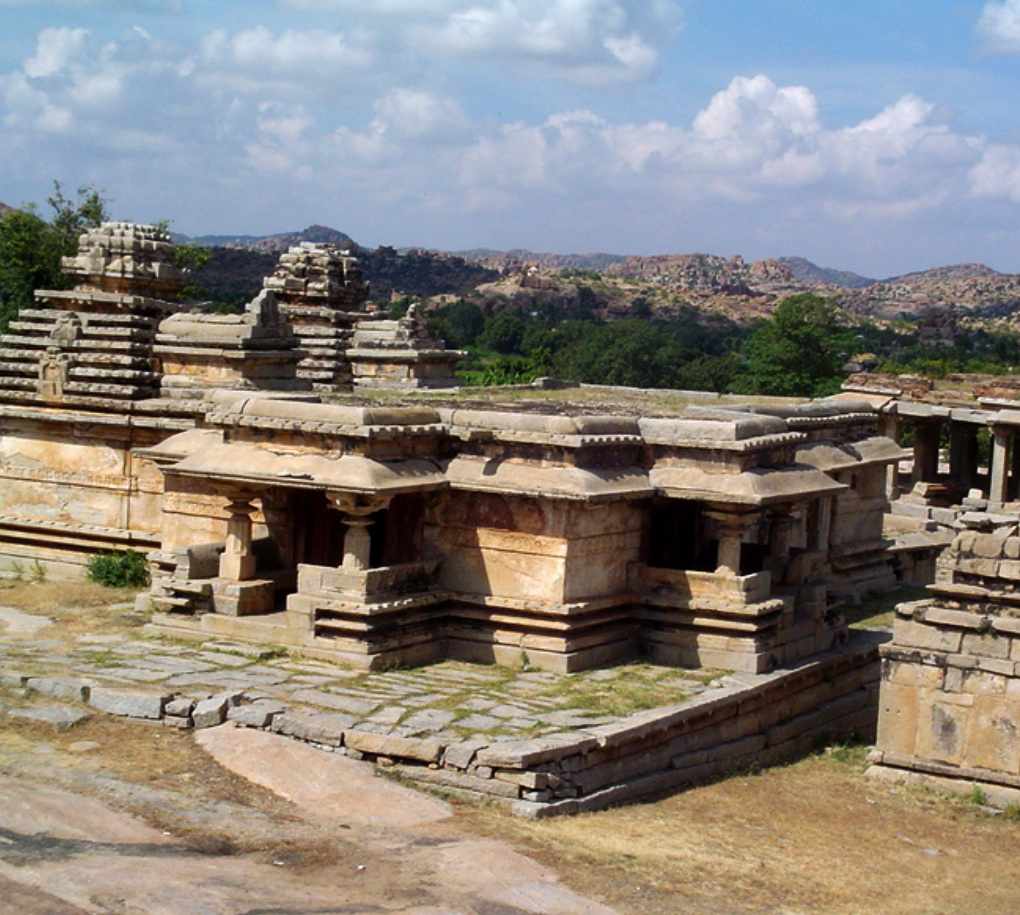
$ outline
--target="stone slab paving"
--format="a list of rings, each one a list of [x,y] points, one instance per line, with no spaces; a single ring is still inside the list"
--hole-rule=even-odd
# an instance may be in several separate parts
[[[97,689],[130,689],[189,700],[194,705],[214,697],[217,710],[224,696],[242,694],[244,703],[261,703],[254,715],[270,707],[302,714],[306,724],[342,718],[348,726],[394,737],[511,740],[592,728],[616,719],[601,709],[598,697],[616,693],[620,684],[639,681],[657,694],[651,705],[675,704],[715,684],[707,677],[699,680],[670,669],[637,664],[565,676],[544,672],[445,662],[420,668],[368,673],[263,648],[221,640],[199,643],[88,633],[71,642],[44,638],[60,624],[47,618],[12,613],[0,621],[0,677],[7,685],[22,683],[30,676],[46,686],[50,695],[64,696],[86,683]],[[643,708],[639,698],[620,714]],[[589,708],[583,698],[595,697]]]

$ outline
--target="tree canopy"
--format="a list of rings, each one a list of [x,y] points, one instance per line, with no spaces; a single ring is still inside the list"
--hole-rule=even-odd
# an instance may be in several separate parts
[[[799,294],[787,298],[778,305],[772,317],[755,331],[746,343],[744,367],[731,386],[735,393],[799,397],[816,397],[825,396],[838,392],[841,380],[841,366],[846,362],[850,340],[847,331],[839,322],[836,310],[828,300],[811,294]]]
[[[54,182],[54,195],[46,200],[54,213],[49,222],[38,214],[34,205],[11,211],[0,217],[0,332],[5,332],[10,321],[23,309],[33,306],[35,290],[43,288],[62,289],[68,287],[68,281],[61,268],[61,257],[73,255],[77,251],[78,237],[84,229],[98,225],[107,218],[106,201],[98,190],[90,186],[79,187],[73,199],[66,197],[59,182]]]

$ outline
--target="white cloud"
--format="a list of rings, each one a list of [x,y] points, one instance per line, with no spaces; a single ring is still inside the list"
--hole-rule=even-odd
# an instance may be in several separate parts
[[[992,53],[1020,53],[1020,0],[1001,0],[1001,2],[987,2],[975,29],[977,36],[983,40],[985,49]]]
[[[24,62],[24,73],[31,78],[41,78],[51,76],[59,72],[81,56],[88,34],[86,29],[58,27],[44,29],[38,36],[36,54]]]
[[[157,28],[131,29],[114,39],[81,29],[45,28],[18,68],[0,74],[0,158],[9,174],[39,173],[40,179],[95,180],[117,201],[161,201],[154,213],[133,206],[133,215],[147,218],[174,217],[185,231],[260,230],[252,214],[261,213],[273,230],[308,220],[342,222],[349,213],[374,224],[375,240],[440,245],[457,230],[465,243],[568,247],[685,249],[675,233],[698,239],[689,250],[704,250],[716,236],[735,251],[756,224],[769,246],[799,230],[817,237],[883,238],[899,230],[917,246],[951,226],[991,224],[988,212],[1020,205],[1020,145],[966,134],[933,102],[908,94],[852,125],[829,127],[809,86],[777,84],[765,75],[737,77],[708,99],[694,118],[613,118],[600,111],[597,96],[586,95],[585,107],[550,102],[538,116],[506,123],[490,109],[479,117],[467,106],[484,94],[495,58],[576,79],[635,73],[654,65],[657,44],[648,25],[675,8],[613,0],[503,0],[438,0],[401,19],[407,0],[377,0],[382,23],[367,32],[356,14],[368,0],[289,0],[351,14],[343,29],[273,30],[264,26],[212,33],[191,47],[161,39]],[[440,72],[454,55],[457,81]],[[504,28],[539,25],[525,35]],[[389,56],[394,47],[409,49],[408,56]]]
[[[493,62],[539,70],[543,76],[584,84],[597,85],[646,79],[656,71],[661,47],[678,32],[681,8],[671,0],[433,0],[427,4],[411,0],[278,0],[283,7],[303,12],[334,13],[340,23],[358,22],[364,30],[403,54],[421,54]]]
[[[276,36],[262,24],[230,36],[225,30],[214,31],[203,38],[200,45],[200,53],[206,66],[216,70],[234,67],[253,73],[291,74],[304,80],[311,74],[322,76],[336,73],[347,68],[365,68],[374,62],[372,54],[366,48],[353,46],[346,35],[337,32],[288,30]]]

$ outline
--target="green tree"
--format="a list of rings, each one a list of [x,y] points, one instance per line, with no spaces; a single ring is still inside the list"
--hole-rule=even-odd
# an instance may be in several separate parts
[[[516,312],[508,309],[486,321],[484,330],[477,339],[477,344],[482,347],[504,355],[522,355],[522,345],[527,326],[525,320]]]
[[[61,270],[62,249],[59,237],[49,224],[30,210],[14,210],[0,218],[0,332],[6,332],[9,323],[21,309],[32,307],[34,290],[41,288],[65,288],[66,280]]]
[[[837,393],[841,382],[841,367],[845,361],[850,340],[846,331],[839,323],[835,310],[827,299],[809,294],[799,294],[786,299],[778,305],[772,318],[756,330],[745,345],[745,368],[735,379],[731,389],[736,393],[781,396],[817,397]]]
[[[59,182],[54,182],[54,194],[47,201],[53,211],[53,218],[47,222],[37,213],[34,204],[7,213],[0,220],[0,332],[6,332],[9,323],[21,309],[32,307],[35,290],[42,288],[61,289],[70,285],[61,268],[61,258],[76,253],[80,233],[87,228],[98,225],[107,218],[106,201],[93,186],[80,186],[74,199],[68,199]]]

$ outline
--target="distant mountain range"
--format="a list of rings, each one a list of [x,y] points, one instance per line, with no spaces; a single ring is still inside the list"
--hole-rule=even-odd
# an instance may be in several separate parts
[[[818,265],[800,256],[747,262],[738,256],[727,258],[704,254],[627,256],[603,252],[564,255],[517,249],[502,251],[484,248],[447,252],[415,248],[365,248],[341,230],[314,224],[303,230],[267,235],[174,235],[176,241],[215,248],[214,259],[194,277],[212,296],[235,303],[251,299],[261,286],[262,278],[273,270],[276,255],[301,242],[334,244],[356,254],[378,300],[405,295],[423,299],[473,295],[498,307],[533,305],[540,301],[574,303],[591,281],[584,272],[597,273],[615,287],[593,306],[609,315],[659,314],[662,301],[744,320],[767,315],[781,298],[803,291],[831,297],[846,311],[871,318],[900,319],[950,307],[966,310],[975,318],[1007,319],[1020,325],[1020,275],[1000,273],[979,263],[945,266],[881,280]],[[0,214],[14,209],[0,202]]]
[[[281,253],[298,244],[306,242],[335,245],[342,248],[351,248],[356,247],[352,238],[341,231],[320,225],[312,225],[302,231],[263,236],[241,235],[208,235],[189,238],[175,233],[174,238],[178,243],[190,243],[207,247],[222,247]]]

